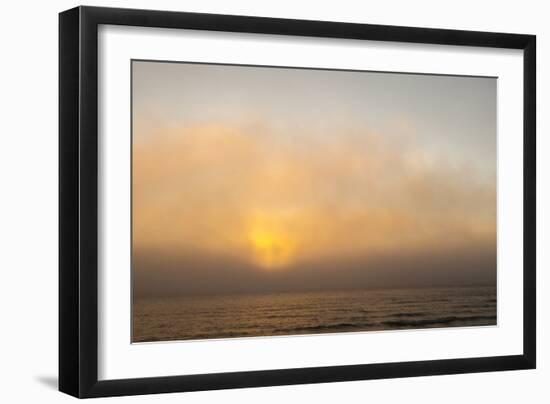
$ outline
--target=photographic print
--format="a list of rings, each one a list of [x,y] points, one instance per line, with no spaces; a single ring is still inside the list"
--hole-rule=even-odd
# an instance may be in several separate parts
[[[496,187],[496,106],[497,78],[479,77],[132,60],[132,342],[147,342],[419,329],[428,328],[493,326],[497,324]]]

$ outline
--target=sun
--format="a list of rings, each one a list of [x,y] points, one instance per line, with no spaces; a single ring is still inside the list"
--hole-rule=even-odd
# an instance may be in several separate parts
[[[255,262],[260,266],[267,269],[276,269],[288,266],[292,261],[294,257],[295,247],[295,242],[287,235],[279,231],[275,231],[271,229],[261,228],[252,229],[249,235],[249,239],[253,252]]]

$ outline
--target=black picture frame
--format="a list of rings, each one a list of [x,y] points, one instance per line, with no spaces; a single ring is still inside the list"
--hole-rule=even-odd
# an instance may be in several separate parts
[[[528,35],[403,27],[333,22],[143,10],[85,7],[77,7],[59,14],[59,391],[81,398],[284,385],[494,371],[536,368],[536,200],[536,36]],[[406,362],[189,375],[99,381],[98,376],[98,80],[98,28],[100,24],[169,28],[351,39],[518,49],[523,50],[524,69],[523,112],[523,139],[524,143],[523,188],[524,221],[523,236],[523,355]]]

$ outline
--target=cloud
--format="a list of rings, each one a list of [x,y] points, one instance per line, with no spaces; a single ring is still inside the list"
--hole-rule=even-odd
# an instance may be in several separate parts
[[[391,134],[384,136],[357,128],[344,128],[327,136],[301,129],[299,133],[281,133],[264,121],[246,125],[211,124],[157,130],[133,143],[133,229],[134,261],[140,275],[136,280],[154,278],[156,273],[178,273],[178,279],[192,278],[206,272],[239,274],[250,281],[264,275],[266,269],[276,269],[279,276],[286,277],[285,285],[303,286],[306,278],[298,276],[315,268],[326,279],[341,277],[347,271],[350,281],[368,262],[372,272],[396,279],[398,272],[451,274],[451,270],[441,269],[442,257],[458,255],[475,267],[467,257],[483,257],[479,262],[479,271],[492,278],[496,263],[496,182],[494,176],[479,176],[474,166],[449,161],[440,155],[414,144],[414,139]],[[402,257],[421,257],[428,269],[406,264]],[[391,265],[397,261],[402,270]],[[476,269],[469,268],[467,273],[475,273]],[[328,269],[322,262],[332,263]],[[215,289],[223,289],[223,281]]]

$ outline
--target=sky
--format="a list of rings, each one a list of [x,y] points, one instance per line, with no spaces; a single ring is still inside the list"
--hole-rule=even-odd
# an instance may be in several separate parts
[[[487,78],[160,62],[132,61],[133,158],[133,263],[135,296],[149,296],[248,293],[363,288],[484,285],[496,283],[496,78]]]

